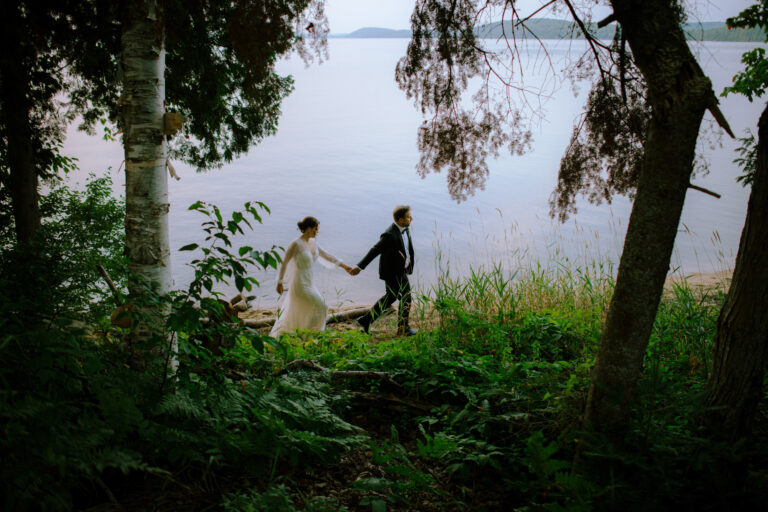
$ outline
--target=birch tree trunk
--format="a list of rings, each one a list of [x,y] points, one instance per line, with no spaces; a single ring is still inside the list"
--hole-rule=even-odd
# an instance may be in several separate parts
[[[122,57],[123,89],[120,100],[126,175],[126,250],[132,272],[156,284],[158,293],[168,292],[172,285],[168,227],[169,202],[166,169],[166,146],[163,128],[165,89],[164,73],[165,69],[164,25],[160,3],[155,0],[127,0],[123,8]]]
[[[620,262],[615,290],[609,308],[592,377],[585,414],[586,427],[605,434],[615,441],[623,440],[631,416],[634,394],[668,270],[680,218],[692,170],[697,138],[703,114],[715,100],[710,81],[703,73],[687,45],[671,0],[611,0],[615,16],[620,23],[638,66],[646,80],[652,113],[639,180]]]
[[[760,117],[758,128],[758,147],[756,172],[750,196],[745,223],[742,233],[731,285],[724,305],[719,316],[713,354],[713,365],[707,387],[705,420],[714,436],[734,440],[748,436],[753,419],[763,392],[764,369],[768,361],[768,106]]]

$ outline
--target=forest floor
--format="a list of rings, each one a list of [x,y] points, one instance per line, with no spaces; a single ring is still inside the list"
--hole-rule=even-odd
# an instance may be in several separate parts
[[[688,510],[694,503],[704,505],[700,510],[716,510],[728,500],[723,469],[710,464],[734,449],[711,444],[688,431],[696,394],[706,380],[706,356],[722,298],[730,283],[730,271],[695,273],[669,278],[638,392],[633,443],[642,447],[622,455],[598,449],[596,459],[610,461],[620,472],[620,479],[606,487],[599,474],[575,475],[571,471],[578,440],[577,428],[587,395],[589,374],[610,294],[582,278],[580,296],[550,282],[536,284],[531,293],[520,287],[489,306],[482,283],[462,287],[458,302],[417,301],[410,324],[422,332],[408,339],[395,336],[395,314],[384,315],[365,336],[354,320],[330,323],[324,333],[298,332],[280,338],[281,349],[267,349],[272,362],[266,378],[233,382],[235,389],[254,386],[321,391],[341,420],[351,426],[350,436],[358,438],[334,458],[319,460],[307,452],[298,457],[275,457],[259,478],[232,467],[200,474],[200,468],[176,473],[171,480],[129,481],[127,489],[111,486],[121,505],[105,504],[89,512],[136,510],[173,512],[190,511],[350,512],[590,510],[598,502],[607,510],[642,504],[637,510]],[[768,495],[768,470],[761,461],[762,445],[749,455],[751,491],[744,493],[750,506]],[[243,320],[275,317],[275,309],[253,309],[239,314]],[[385,373],[393,379],[335,378],[333,373]],[[768,434],[768,410],[762,406],[754,428],[758,436]],[[290,362],[309,359],[329,371],[292,370]],[[307,423],[300,400],[290,398],[287,409]],[[302,436],[331,436],[308,426]],[[548,292],[559,298],[536,302]],[[331,313],[362,307],[352,304]],[[257,330],[267,335],[269,325]]]

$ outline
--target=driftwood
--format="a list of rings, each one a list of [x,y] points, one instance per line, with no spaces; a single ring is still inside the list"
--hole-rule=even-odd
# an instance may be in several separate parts
[[[326,323],[336,323],[353,319],[369,312],[371,308],[364,307],[358,308],[341,311],[330,314],[327,318]],[[270,326],[274,324],[277,318],[267,318],[263,319],[242,319],[245,326],[253,328],[258,328]]]
[[[340,311],[331,314],[327,317],[326,322],[328,324],[341,322],[354,319],[367,313],[370,311],[370,307],[361,307],[352,309]],[[253,328],[258,328],[270,326],[274,324],[277,318],[265,318],[263,319],[243,319],[242,321],[245,326]],[[384,310],[380,318],[387,315],[395,312],[394,308],[389,308]]]

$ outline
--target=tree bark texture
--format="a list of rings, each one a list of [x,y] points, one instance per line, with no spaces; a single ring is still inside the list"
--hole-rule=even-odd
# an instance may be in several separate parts
[[[758,147],[756,173],[749,200],[746,219],[742,233],[731,285],[724,305],[719,316],[713,354],[713,366],[707,385],[705,420],[714,435],[721,438],[737,439],[748,436],[758,403],[762,395],[764,370],[768,359],[768,105],[761,115],[758,126]]]
[[[23,23],[17,6],[8,6],[1,17],[0,28],[0,38],[3,50],[0,56],[0,98],[5,128],[4,134],[7,144],[7,162],[10,172],[8,183],[12,204],[17,240],[24,245],[33,239],[41,224],[38,190],[38,177],[33,144],[31,117],[32,102],[28,95],[30,88],[30,77],[26,67],[33,60],[34,50],[25,41],[29,37],[23,33]]]
[[[685,41],[670,0],[612,0],[612,6],[647,85],[652,114],[644,146],[644,156],[615,286],[592,375],[585,414],[586,427],[604,433],[617,442],[622,440],[629,422],[636,385],[641,373],[645,353],[665,281],[691,173],[700,124],[705,111],[714,98],[710,80],[704,75]]]
[[[166,144],[163,131],[165,88],[164,74],[165,68],[164,27],[160,3],[155,0],[131,0],[124,3],[122,45],[123,88],[120,103],[120,117],[125,155],[126,181],[126,250],[132,272],[155,283],[161,293],[170,290],[172,284],[168,227],[169,202],[166,170]]]

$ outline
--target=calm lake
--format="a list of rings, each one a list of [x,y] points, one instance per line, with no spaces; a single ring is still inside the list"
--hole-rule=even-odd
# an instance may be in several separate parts
[[[235,244],[267,249],[274,244],[285,246],[298,235],[296,221],[309,214],[320,219],[319,245],[351,264],[357,263],[391,222],[391,211],[396,204],[411,204],[414,219],[412,227],[416,256],[415,287],[427,291],[440,271],[449,269],[452,275],[468,274],[469,268],[501,263],[510,274],[537,260],[546,268],[598,260],[618,261],[631,205],[629,201],[619,197],[610,205],[593,206],[581,199],[578,214],[562,226],[549,219],[548,199],[555,186],[558,167],[590,84],[583,83],[577,96],[566,82],[542,103],[544,119],[533,126],[533,148],[521,158],[508,155],[489,161],[490,175],[485,189],[458,204],[448,194],[444,176],[436,173],[420,179],[414,168],[418,158],[415,133],[423,118],[394,83],[394,66],[407,47],[407,39],[329,39],[329,61],[307,67],[296,56],[279,64],[279,72],[295,76],[295,91],[284,101],[278,134],[220,170],[199,174],[184,164],[173,162],[181,181],[170,180],[170,232],[173,274],[177,287],[183,287],[193,274],[186,264],[194,256],[177,248],[201,239],[202,214],[186,210],[197,199],[219,205],[226,212],[241,208],[246,201],[263,201],[273,211],[255,230],[235,240]],[[741,173],[733,161],[738,143],[725,136],[711,144],[700,138],[700,151],[709,161],[711,173],[694,178],[694,183],[722,194],[721,199],[690,190],[686,201],[671,270],[686,272],[707,272],[733,267],[749,193],[734,180]],[[117,171],[123,159],[121,145],[71,130],[63,152],[80,159],[79,181],[89,172],[111,172],[117,194],[122,194],[125,174]],[[371,304],[384,291],[374,263],[357,277],[317,266],[317,284],[332,307],[347,302]],[[718,94],[740,68],[740,55],[755,44],[737,43],[706,43],[695,46],[699,60]],[[738,137],[749,127],[754,131],[763,102],[750,103],[739,95],[721,99],[721,108]],[[580,55],[584,42],[546,42],[555,69],[562,69],[566,58]],[[253,307],[275,305],[275,272],[253,273],[261,282]],[[531,55],[528,70],[534,80],[542,58]],[[708,113],[704,123],[713,122]]]

